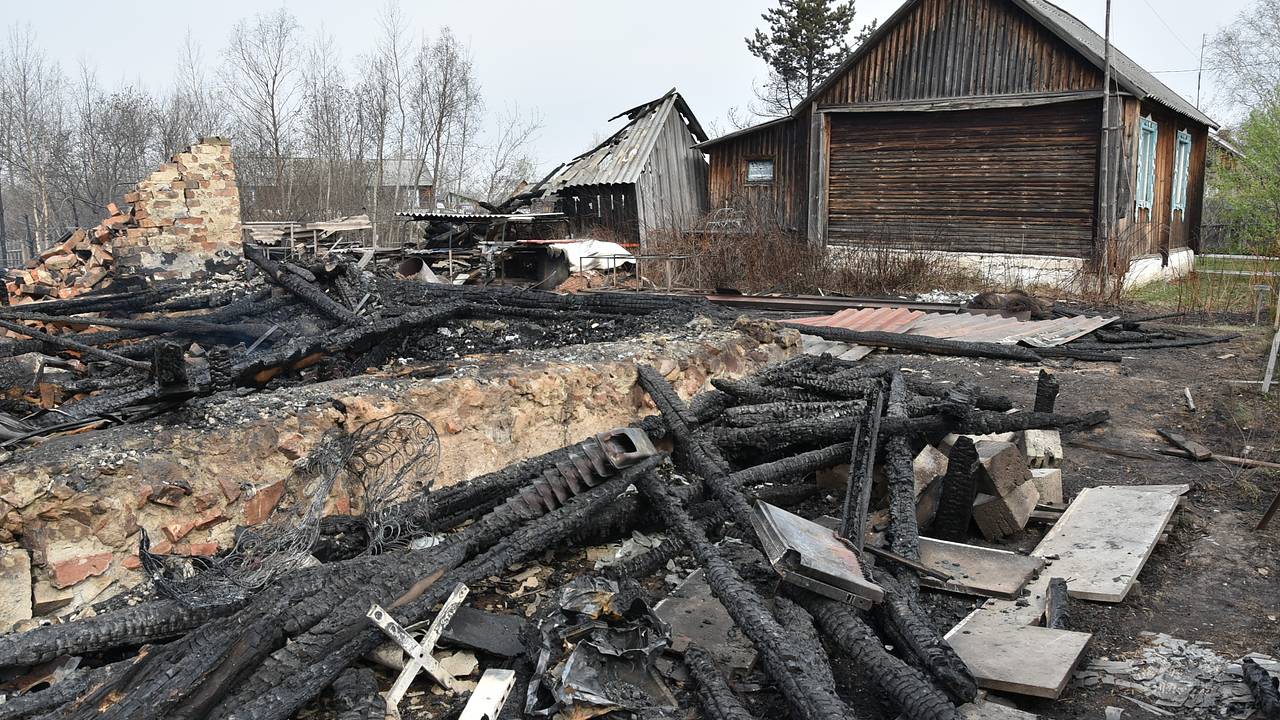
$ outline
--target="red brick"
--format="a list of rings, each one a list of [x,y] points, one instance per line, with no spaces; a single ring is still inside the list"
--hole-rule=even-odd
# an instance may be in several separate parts
[[[285,489],[284,482],[280,481],[261,489],[246,503],[245,510],[246,525],[256,525],[266,520],[284,495]]]
[[[101,575],[107,571],[110,566],[113,555],[109,552],[104,552],[61,561],[53,564],[51,569],[53,574],[53,586],[59,589],[69,587],[83,581],[89,577]]]
[[[162,527],[162,531],[169,540],[175,543],[179,541],[193,530],[195,526],[195,521],[188,521],[186,522],[177,522],[168,524]]]
[[[204,514],[195,520],[193,524],[194,529],[204,530],[226,521],[229,518],[219,509]]]
[[[207,543],[186,543],[175,546],[174,550],[174,554],[191,557],[193,556],[208,557],[218,554],[219,548],[218,543],[209,542]]]
[[[140,570],[141,564],[139,556],[135,554],[136,555],[130,555],[124,558],[121,564],[125,569],[132,570]]]
[[[232,480],[221,476],[218,476],[217,480],[224,496],[226,497],[228,504],[238,499],[241,493],[239,485]]]

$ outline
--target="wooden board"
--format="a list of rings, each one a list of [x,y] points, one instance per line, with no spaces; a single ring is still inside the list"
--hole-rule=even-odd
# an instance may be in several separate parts
[[[1040,557],[1055,557],[1048,572],[1054,576],[1068,578],[1070,595],[1075,598],[1114,603],[1123,601],[1165,529],[1187,485],[1131,487],[1105,486],[1083,490],[1032,553]]]
[[[921,563],[952,576],[953,580],[945,583],[932,577],[921,576],[922,583],[927,586],[964,594],[986,597],[1017,598],[1024,587],[1046,564],[1040,557],[1031,557],[1007,551],[920,537]]]
[[[973,612],[944,637],[968,666],[981,688],[1054,699],[1059,697],[1069,681],[1074,670],[1082,658],[1091,634],[1010,623],[997,613],[981,609]]]

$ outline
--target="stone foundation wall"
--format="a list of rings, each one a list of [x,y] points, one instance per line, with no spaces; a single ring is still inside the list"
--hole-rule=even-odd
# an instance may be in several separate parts
[[[200,279],[235,265],[242,255],[241,242],[240,200],[230,142],[222,138],[210,137],[201,140],[173,158],[137,184],[136,188],[123,199],[132,205],[130,224],[113,241],[116,277],[139,276],[149,280]]]
[[[634,421],[656,411],[636,382],[635,363],[653,364],[686,398],[708,387],[712,377],[738,377],[798,352],[798,333],[754,327],[744,331],[707,331],[692,337],[645,336],[625,342],[578,346],[524,356],[477,358],[448,377],[428,378],[378,374],[270,392],[195,400],[179,413],[145,423],[60,439],[24,451],[0,468],[0,586],[30,587],[35,613],[65,616],[141,582],[136,551],[141,529],[147,529],[154,552],[205,557],[227,547],[237,526],[261,523],[275,507],[295,503],[299,484],[291,475],[294,461],[306,455],[327,431],[337,427],[350,431],[369,421],[402,411],[419,412],[436,426],[442,447],[436,486],[452,484]],[[32,615],[20,590],[12,603],[0,592],[0,632]]]

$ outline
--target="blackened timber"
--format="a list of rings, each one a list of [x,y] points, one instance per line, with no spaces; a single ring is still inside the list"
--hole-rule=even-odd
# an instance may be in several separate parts
[[[949,455],[947,470],[941,479],[942,489],[933,523],[929,535],[939,539],[954,542],[962,542],[967,539],[972,513],[972,506],[977,493],[977,471],[979,459],[972,438],[961,434],[954,444]]]
[[[800,417],[808,417],[855,412],[863,407],[862,403],[855,401],[833,401],[829,402],[780,402],[740,406],[726,409],[719,418],[724,425],[732,427],[749,427],[762,424],[783,422]]]
[[[1258,711],[1258,716],[1264,720],[1280,720],[1280,683],[1269,672],[1250,657],[1245,657],[1241,663],[1242,673],[1245,684],[1249,688],[1255,699]]]
[[[889,536],[893,551],[912,560],[920,561],[919,532],[917,522],[914,488],[913,457],[911,444],[907,436],[894,433],[886,441],[884,470],[888,485],[890,517]],[[886,410],[889,419],[907,420],[907,393],[904,376],[896,370],[891,377]]]
[[[1056,377],[1045,369],[1041,369],[1038,375],[1034,406],[1035,412],[1053,413],[1060,387],[1059,382]]]
[[[387,715],[387,703],[379,693],[379,687],[375,673],[370,668],[350,668],[337,678],[333,684],[334,697],[339,710],[337,720],[383,720]]]
[[[854,442],[842,442],[820,449],[786,457],[775,461],[754,466],[732,473],[726,477],[726,481],[735,487],[739,488],[771,482],[785,482],[789,479],[804,476],[814,472],[841,464],[848,459],[854,447]]]
[[[1059,577],[1052,577],[1050,581],[1046,592],[1045,627],[1061,630],[1070,629],[1071,615],[1067,580]]]
[[[876,459],[884,400],[883,388],[876,391],[866,408],[864,421],[854,426],[854,441],[846,487],[846,493],[842,509],[840,530],[843,537],[852,541],[860,554],[863,550],[865,539],[865,527],[873,480],[872,473]]]
[[[729,687],[721,671],[710,654],[698,646],[691,644],[684,653],[684,663],[695,683],[695,692],[707,720],[756,720]]]
[[[885,590],[885,601],[872,610],[878,618],[886,640],[902,650],[931,676],[956,703],[970,702],[976,698],[978,690],[976,682],[968,668],[942,636],[933,627],[927,614],[920,606],[914,589],[897,580],[893,572],[878,569],[874,574],[874,579]]]
[[[40,330],[6,320],[0,319],[0,327],[18,334],[38,340],[48,346],[62,350],[77,352],[87,357],[116,364],[130,369],[149,370],[149,363],[124,357],[120,355],[67,338],[51,335]]]
[[[958,716],[955,708],[946,697],[937,691],[925,676],[887,651],[884,644],[851,607],[804,591],[797,591],[792,594],[809,612],[818,623],[828,639],[846,656],[853,661],[859,673],[887,695],[892,703],[907,717],[919,720],[955,720]]]
[[[1027,362],[1041,362],[1041,357],[1031,350],[1020,346],[958,341],[921,336],[877,331],[858,331],[849,329],[784,323],[784,326],[827,340],[896,349],[916,353],[1009,360]]]
[[[313,308],[322,315],[342,325],[356,325],[368,323],[367,319],[355,313],[329,297],[321,290],[295,272],[290,271],[290,263],[279,263],[268,258],[264,252],[247,244],[244,248],[244,256],[262,270],[272,282],[288,291]]]
[[[856,715],[834,693],[806,676],[794,674],[786,661],[785,644],[792,642],[790,634],[778,622],[752,587],[745,582],[716,546],[710,543],[685,510],[667,491],[660,481],[651,475],[641,479],[640,488],[664,519],[666,525],[688,548],[704,569],[706,578],[714,596],[722,603],[735,623],[752,642],[758,652],[762,665],[774,680],[797,716],[809,720],[843,720]]]
[[[763,404],[781,402],[810,402],[825,401],[830,400],[818,393],[788,388],[765,386],[746,380],[736,380],[716,378],[711,381],[715,388],[736,398],[743,404]]]

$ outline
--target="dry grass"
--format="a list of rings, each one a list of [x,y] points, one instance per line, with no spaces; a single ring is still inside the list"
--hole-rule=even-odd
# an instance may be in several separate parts
[[[768,222],[747,218],[731,228],[717,228],[705,222],[690,230],[652,233],[645,254],[682,258],[674,263],[676,285],[705,289],[730,289],[748,293],[832,294],[873,296],[943,290],[978,290],[987,287],[977,273],[950,256],[921,249],[901,250],[890,247],[891,243],[823,249]]]

